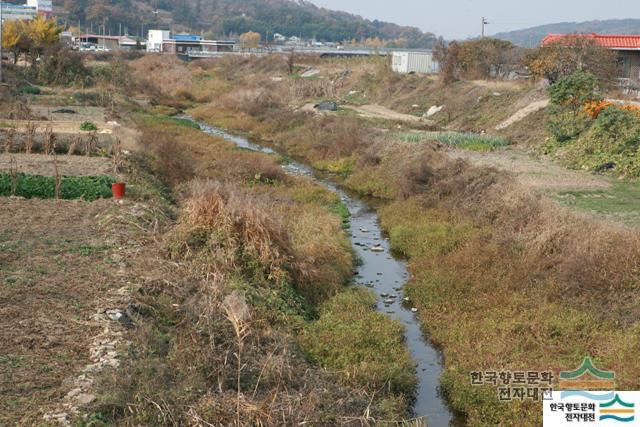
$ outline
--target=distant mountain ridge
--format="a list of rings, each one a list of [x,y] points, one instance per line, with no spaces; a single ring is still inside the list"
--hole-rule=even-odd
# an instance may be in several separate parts
[[[544,37],[550,33],[590,33],[613,34],[640,34],[640,19],[615,19],[613,20],[597,20],[577,23],[575,22],[567,22],[538,26],[526,29],[499,33],[493,36],[497,38],[510,41],[515,44],[525,47],[534,47],[538,46]]]
[[[436,40],[435,34],[423,32],[417,28],[404,26],[377,20],[369,20],[353,14],[321,8],[308,1],[301,0],[98,0],[54,0],[54,13],[71,25],[79,23],[84,27],[99,28],[105,26],[114,34],[122,28],[130,29],[132,34],[140,34],[143,28],[158,28],[207,33],[217,36],[236,35],[249,31],[260,32],[264,38],[277,32],[286,36],[300,36],[325,41],[340,42],[344,40],[375,38],[386,40],[407,40],[404,47],[415,48],[431,48]]]

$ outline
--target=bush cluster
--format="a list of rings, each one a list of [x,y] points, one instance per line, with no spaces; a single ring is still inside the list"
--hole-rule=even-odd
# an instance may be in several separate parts
[[[561,79],[549,88],[551,104],[548,110],[547,128],[553,139],[544,148],[549,153],[556,153],[565,160],[568,165],[578,168],[595,171],[614,170],[616,174],[634,177],[640,177],[640,117],[635,106],[618,106],[610,102],[604,102],[599,92],[598,80],[592,75],[583,71],[578,71]]]

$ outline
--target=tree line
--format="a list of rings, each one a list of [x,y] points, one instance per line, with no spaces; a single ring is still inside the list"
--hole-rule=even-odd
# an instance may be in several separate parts
[[[404,47],[413,48],[431,48],[436,39],[433,34],[423,32],[416,28],[402,26],[377,20],[371,21],[343,12],[331,11],[319,8],[310,3],[299,3],[282,0],[261,1],[253,0],[146,0],[139,2],[128,0],[57,0],[55,5],[67,11],[67,24],[99,27],[112,34],[117,34],[123,26],[135,34],[139,28],[163,27],[167,25],[166,14],[170,15],[173,24],[182,31],[205,32],[220,36],[231,35],[236,36],[251,31],[259,33],[263,40],[268,40],[269,36],[277,32],[289,36],[301,36],[308,39],[314,38],[325,41],[336,42],[355,39],[360,40],[377,38],[387,41],[396,41]]]
[[[434,48],[434,57],[440,64],[443,81],[447,84],[463,79],[501,79],[515,77],[514,73],[518,74],[523,73],[534,77],[547,79],[552,84],[563,77],[570,75],[579,70],[588,71],[594,75],[603,83],[610,82],[617,75],[616,71],[620,65],[616,53],[600,46],[594,40],[577,36],[567,38],[533,49],[519,47],[507,41],[493,38],[485,38],[459,42],[446,43],[442,38],[436,42]]]

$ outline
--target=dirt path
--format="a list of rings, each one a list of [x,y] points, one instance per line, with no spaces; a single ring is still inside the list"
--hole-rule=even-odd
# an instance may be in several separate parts
[[[421,123],[425,124],[432,123],[431,121],[417,116],[407,114],[399,113],[388,108],[379,105],[371,104],[372,105],[354,106],[344,106],[358,113],[361,117],[380,119],[398,121],[413,123]]]
[[[515,147],[485,153],[452,149],[447,152],[452,158],[468,160],[471,164],[478,166],[494,167],[514,174],[521,183],[528,188],[538,191],[596,190],[601,189],[609,189],[612,185],[609,179],[586,172],[570,170],[547,159],[541,159],[533,158],[523,150]]]
[[[519,110],[506,120],[495,127],[496,130],[501,130],[505,129],[513,124],[518,122],[530,115],[545,108],[549,105],[549,99],[546,99],[533,102],[527,106]]]

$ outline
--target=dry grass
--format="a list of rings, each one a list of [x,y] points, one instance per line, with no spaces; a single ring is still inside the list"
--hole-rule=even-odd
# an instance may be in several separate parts
[[[191,92],[193,88],[192,74],[178,58],[174,56],[156,55],[146,55],[141,58],[128,63],[129,67],[143,87],[155,89],[153,93],[157,91],[168,97],[174,96],[184,91]]]
[[[409,295],[419,306],[425,330],[443,349],[447,367],[443,383],[455,407],[468,414],[470,425],[483,425],[500,421],[528,425],[538,425],[539,406],[531,402],[509,405],[499,404],[495,390],[469,387],[468,371],[487,369],[550,369],[558,371],[577,364],[586,355],[597,357],[603,365],[617,372],[620,383],[632,388],[637,387],[638,365],[621,362],[619,355],[638,345],[625,327],[635,327],[639,302],[636,295],[640,262],[639,232],[616,228],[571,214],[521,188],[503,173],[451,163],[448,167],[436,168],[425,175],[424,185],[408,200],[396,203],[383,210],[383,223],[396,247],[410,256],[414,278],[408,288]],[[433,209],[456,214],[432,216]],[[604,336],[612,336],[604,346],[599,340]]]
[[[230,186],[225,186],[212,182],[197,181],[191,184],[191,193],[185,204],[186,220],[190,235],[200,235],[204,232],[203,241],[188,239],[184,242],[185,246],[178,250],[183,256],[202,251],[205,246],[208,253],[216,254],[215,258],[225,260],[225,263],[232,263],[236,260],[241,261],[245,255],[259,262],[265,269],[268,276],[275,278],[281,277],[284,273],[283,266],[290,261],[290,248],[288,236],[283,227],[281,219],[266,212],[273,212],[273,208],[266,201],[242,193]]]
[[[298,328],[303,316],[308,316],[306,304],[292,289],[288,278],[300,252],[310,256],[316,251],[323,251],[321,241],[334,239],[340,225],[336,222],[321,229],[326,235],[314,236],[318,241],[311,250],[302,234],[319,230],[315,225],[298,224],[293,232],[287,226],[296,222],[299,211],[289,210],[292,200],[283,201],[290,189],[266,187],[266,192],[274,191],[281,195],[278,203],[237,184],[195,180],[184,198],[182,214],[178,226],[165,237],[165,246],[177,264],[154,270],[155,279],[148,280],[143,284],[137,304],[141,309],[134,341],[139,354],[126,368],[102,384],[104,392],[96,409],[109,420],[120,425],[171,425],[191,423],[224,425],[349,424],[348,418],[359,418],[371,404],[371,399],[363,390],[341,387],[333,377],[307,362],[287,332],[289,328]],[[317,267],[317,261],[305,259],[307,267]]]
[[[572,368],[591,353],[604,368],[615,370],[621,388],[637,389],[640,368],[631,355],[640,348],[637,319],[640,303],[637,296],[640,266],[640,234],[635,231],[620,229],[570,213],[521,187],[510,174],[485,167],[473,167],[462,160],[451,161],[437,144],[408,144],[363,128],[362,122],[344,117],[291,116],[284,106],[277,112],[250,111],[243,107],[238,110],[247,118],[243,129],[256,132],[279,150],[309,163],[329,161],[332,167],[347,158],[353,168],[343,183],[359,192],[397,201],[383,212],[384,225],[409,257],[414,278],[408,290],[420,311],[425,330],[443,349],[447,367],[442,382],[454,406],[469,415],[469,425],[537,425],[540,421],[539,405],[531,402],[501,405],[494,390],[470,387],[468,371],[485,369],[539,370]],[[343,62],[322,68],[326,78],[335,80],[334,89],[340,97],[356,89],[358,101],[382,100],[385,105],[410,112],[410,102],[426,109],[433,105],[447,105],[435,119],[440,123],[475,130],[490,129],[512,114],[524,97],[536,95],[536,89],[518,85],[499,89],[462,81],[442,91],[433,80],[389,75],[380,64],[372,64],[338,82],[337,76]],[[227,91],[255,89],[263,80],[247,68],[238,72]],[[280,98],[283,105],[299,102],[310,95],[302,91]],[[210,113],[213,120],[226,119],[222,104],[202,112],[205,117]],[[290,127],[271,118],[279,113],[288,115]],[[514,136],[527,134],[525,127],[513,130]]]

